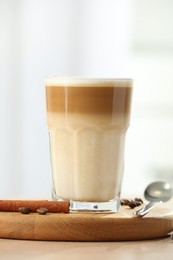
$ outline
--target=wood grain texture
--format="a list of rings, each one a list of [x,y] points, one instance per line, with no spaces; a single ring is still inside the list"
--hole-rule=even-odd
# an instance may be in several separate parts
[[[68,214],[60,213],[49,213],[45,215],[40,215],[36,213],[32,213],[27,216],[17,212],[0,212],[0,238],[12,238],[17,239],[57,241],[120,241],[139,240],[159,238],[167,236],[167,234],[173,230],[173,210],[171,213],[169,209],[159,208],[155,210],[150,214],[143,218],[132,217],[132,210],[122,207],[119,213],[112,214],[108,214],[66,213]]]

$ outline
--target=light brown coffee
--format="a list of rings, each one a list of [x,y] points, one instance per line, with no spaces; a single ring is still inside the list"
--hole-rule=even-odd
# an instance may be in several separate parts
[[[115,199],[120,193],[123,171],[124,149],[125,134],[129,125],[130,115],[132,84],[131,80],[112,79],[108,80],[100,79],[89,79],[91,80],[77,78],[60,80],[55,78],[47,81],[46,87],[47,107],[47,120],[50,133],[52,163],[53,179],[53,191],[55,199],[70,199],[80,201],[107,201]]]

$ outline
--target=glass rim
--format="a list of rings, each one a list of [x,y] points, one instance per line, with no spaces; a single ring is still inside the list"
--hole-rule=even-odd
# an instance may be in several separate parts
[[[50,77],[46,78],[46,86],[49,87],[57,86],[62,87],[69,86],[67,87],[84,86],[109,86],[114,87],[112,86],[123,87],[132,87],[133,83],[133,79],[129,78],[109,78],[89,77],[60,77],[56,76],[54,77]]]

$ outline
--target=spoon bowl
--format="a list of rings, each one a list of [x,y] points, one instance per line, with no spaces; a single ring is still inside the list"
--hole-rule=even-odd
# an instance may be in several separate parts
[[[171,187],[170,183],[159,181],[161,182],[154,182],[147,186],[147,188],[145,190],[144,195],[146,199],[146,200],[154,202],[165,202],[172,198],[173,193],[172,190],[172,185]]]
[[[171,199],[173,195],[173,191],[172,186],[170,183],[158,181],[159,182],[154,182],[148,185],[145,190],[144,195],[145,199],[151,202],[147,204],[147,205],[134,213],[135,216],[142,217],[148,213],[151,209],[157,205],[157,203],[165,202]]]

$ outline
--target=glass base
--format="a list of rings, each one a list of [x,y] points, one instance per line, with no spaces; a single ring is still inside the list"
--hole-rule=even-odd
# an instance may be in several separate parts
[[[105,202],[90,202],[72,201],[71,199],[70,204],[70,212],[87,212],[104,213],[113,213],[119,211],[120,205],[120,200],[118,197],[116,200]]]

